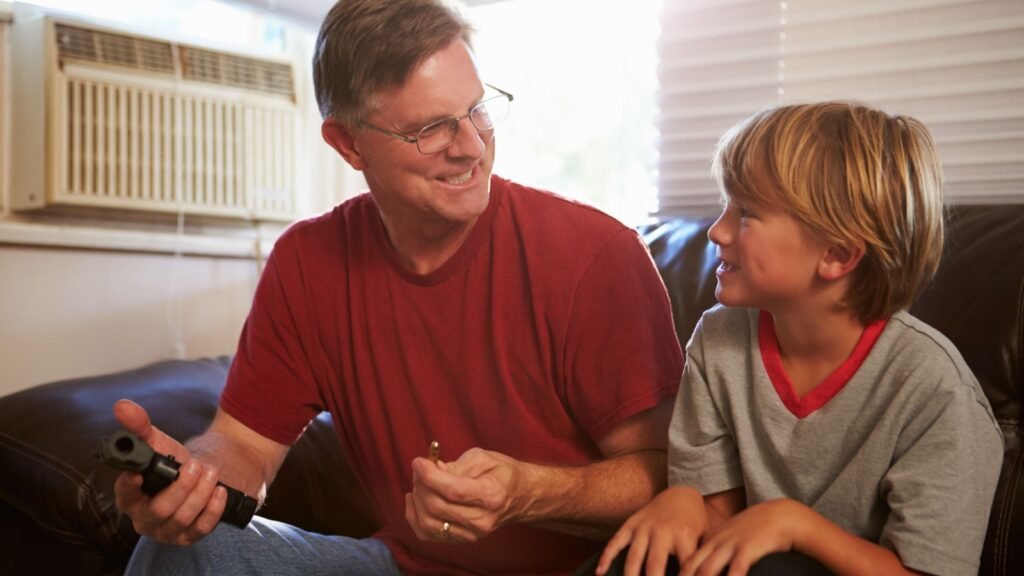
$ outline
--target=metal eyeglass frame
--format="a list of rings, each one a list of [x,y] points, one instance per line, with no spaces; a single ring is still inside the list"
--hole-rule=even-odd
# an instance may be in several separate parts
[[[487,132],[494,129],[494,122],[489,128],[480,128],[473,120],[473,113],[480,107],[499,98],[506,98],[510,104],[514,99],[512,94],[488,83],[484,85],[500,93],[475,104],[466,114],[459,116],[451,116],[431,123],[415,131],[416,136],[410,136],[382,128],[361,120],[359,121],[360,125],[408,143],[415,144],[419,152],[426,155],[439,153],[449,148],[453,144],[458,133],[458,126],[462,119],[469,118],[474,127],[480,132]],[[451,125],[452,139],[443,147],[437,150],[425,153],[420,147],[421,134],[426,131],[446,124]]]

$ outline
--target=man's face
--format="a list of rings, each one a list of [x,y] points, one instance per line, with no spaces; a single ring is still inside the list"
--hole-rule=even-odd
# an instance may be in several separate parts
[[[365,164],[363,172],[375,200],[390,231],[431,234],[472,225],[488,204],[490,178],[494,156],[493,132],[479,133],[468,118],[463,118],[450,148],[434,154],[421,154],[416,145],[373,130],[357,130],[354,141]],[[379,107],[365,122],[397,133],[414,136],[420,128],[443,118],[463,116],[484,97],[484,89],[470,49],[460,38],[428,58],[413,71],[403,86],[381,92],[377,95]]]

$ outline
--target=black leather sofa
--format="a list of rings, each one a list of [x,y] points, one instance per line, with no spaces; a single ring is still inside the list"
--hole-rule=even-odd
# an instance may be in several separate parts
[[[7,574],[120,574],[136,540],[129,521],[117,513],[111,489],[116,473],[92,458],[99,438],[118,427],[111,414],[112,402],[121,397],[133,398],[149,410],[156,424],[179,439],[199,433],[212,417],[230,360],[222,358],[163,362],[131,371],[46,384],[0,398],[0,572]],[[979,379],[1002,426],[1006,443],[1005,459],[989,525],[980,573],[987,575],[1024,574],[1024,462],[1021,424],[1024,381],[1024,205],[962,206],[951,211],[946,255],[935,281],[911,311],[947,335],[956,344]],[[375,526],[373,511],[347,466],[328,417],[318,418],[290,453],[261,513],[317,531],[360,536],[371,534]],[[714,303],[714,248],[705,238],[710,219],[673,219],[641,229],[670,292],[680,341],[686,342],[701,312]]]

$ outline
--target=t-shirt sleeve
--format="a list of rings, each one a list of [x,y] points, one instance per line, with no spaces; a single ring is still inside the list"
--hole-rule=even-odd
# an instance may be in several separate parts
[[[648,250],[634,230],[624,228],[607,242],[584,271],[572,300],[566,347],[567,401],[576,420],[596,443],[626,418],[653,407],[676,394],[682,367],[682,355],[674,327],[668,295]]]
[[[892,466],[882,480],[881,493],[890,507],[890,513],[882,533],[880,544],[896,551],[906,567],[932,574],[976,574],[1002,460],[1002,438],[990,412],[979,400],[974,386],[959,386],[931,396],[911,418],[901,434]]]
[[[280,241],[269,258],[259,281],[250,312],[243,327],[239,343],[220,402],[220,407],[243,424],[264,436],[282,444],[289,445],[299,437],[309,423],[321,410],[321,403],[309,361],[304,351],[299,327],[303,320],[301,284],[289,266],[298,266],[290,257],[287,241]]]
[[[686,363],[669,430],[668,481],[670,486],[683,485],[692,487],[705,496],[742,486],[743,480],[738,448],[725,416],[717,404],[709,383],[705,369],[703,342],[704,318],[697,325],[686,350]]]

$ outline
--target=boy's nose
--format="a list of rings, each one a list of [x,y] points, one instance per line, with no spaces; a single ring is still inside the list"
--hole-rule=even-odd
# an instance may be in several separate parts
[[[728,223],[729,214],[726,210],[716,219],[707,232],[708,239],[713,243],[720,246],[728,244],[732,237],[732,233],[728,230],[730,227]]]

